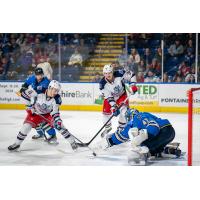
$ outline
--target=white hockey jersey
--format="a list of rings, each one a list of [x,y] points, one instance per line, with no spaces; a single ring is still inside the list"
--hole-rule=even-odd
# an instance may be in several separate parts
[[[59,113],[59,107],[61,104],[61,99],[60,95],[57,95],[53,98],[47,97],[47,95],[45,94],[38,94],[36,98],[35,104],[33,105],[36,112],[40,114],[45,114],[49,113],[53,116],[54,114]]]
[[[125,87],[125,83],[130,83],[128,84],[132,85],[136,84],[136,78],[135,74],[131,71],[119,70],[120,71],[115,71],[113,75],[114,75],[114,81],[112,82],[110,82],[103,77],[101,81],[100,82],[100,90],[103,95],[105,99],[107,99],[111,106],[112,106],[115,104],[116,100],[118,100],[120,96],[121,96],[126,92]]]
[[[59,106],[60,106],[62,102],[61,98],[59,94],[57,94],[54,98],[48,97],[46,93],[37,94],[30,86],[29,89],[26,90],[25,93],[22,93],[22,96],[26,101],[27,106],[33,106],[36,112],[40,114],[46,114],[50,113],[52,115],[59,113]]]

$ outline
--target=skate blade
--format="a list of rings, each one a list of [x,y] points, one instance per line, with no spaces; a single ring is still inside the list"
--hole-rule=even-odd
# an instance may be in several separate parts
[[[59,142],[52,142],[52,143],[45,139],[44,138],[44,142],[50,145],[55,146],[59,145]]]
[[[143,160],[139,162],[129,162],[127,163],[131,166],[147,166],[148,165],[146,161]]]
[[[7,149],[9,153],[18,152],[22,151],[20,149],[19,147],[18,149],[12,150]]]

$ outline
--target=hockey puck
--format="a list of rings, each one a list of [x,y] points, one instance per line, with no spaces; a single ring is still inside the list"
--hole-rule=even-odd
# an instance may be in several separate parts
[[[93,151],[93,156],[97,157],[96,156],[98,155],[94,152]]]

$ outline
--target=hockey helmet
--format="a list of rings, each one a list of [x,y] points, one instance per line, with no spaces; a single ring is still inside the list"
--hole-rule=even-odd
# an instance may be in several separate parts
[[[109,73],[113,72],[113,68],[112,65],[106,64],[108,65],[105,65],[103,69],[103,73]]]
[[[61,86],[59,82],[55,80],[52,80],[49,84],[48,89],[53,88],[54,88],[59,92],[61,90]]]
[[[43,69],[41,68],[36,68],[35,71],[35,75],[44,75]]]

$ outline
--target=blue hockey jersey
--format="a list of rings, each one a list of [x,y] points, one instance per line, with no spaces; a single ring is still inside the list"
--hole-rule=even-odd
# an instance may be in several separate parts
[[[26,80],[24,84],[27,86],[30,86],[31,85],[34,90],[39,94],[44,93],[46,89],[47,89],[50,82],[48,78],[46,77],[45,77],[41,80],[42,81],[38,83],[37,79],[36,79],[35,75],[30,76],[27,80]]]
[[[136,127],[140,130],[141,129],[147,129],[147,132],[150,137],[158,135],[161,129],[172,124],[166,119],[162,119],[157,117],[156,116],[146,112],[140,112],[136,115],[134,115],[133,119],[130,121],[128,123],[125,127],[122,132],[116,131],[116,132],[112,134],[111,138],[110,138],[114,144],[119,144],[125,142],[129,140],[129,136],[128,133],[130,128]]]

